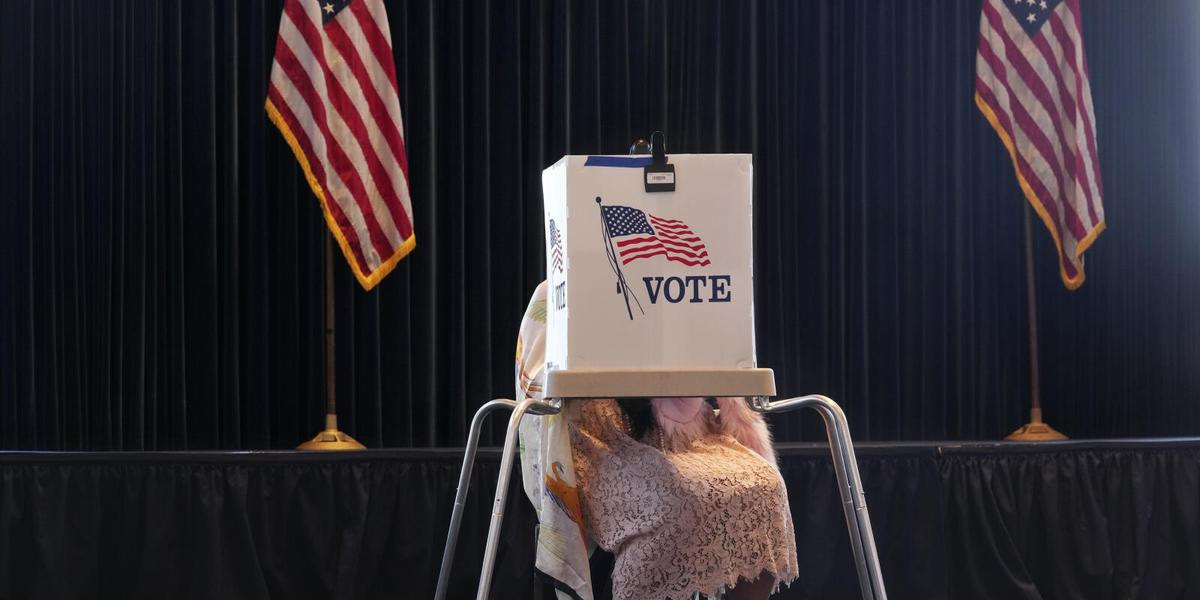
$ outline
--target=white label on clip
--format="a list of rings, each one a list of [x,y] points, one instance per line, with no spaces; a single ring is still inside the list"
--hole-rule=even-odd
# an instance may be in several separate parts
[[[646,174],[646,184],[674,184],[674,172],[651,172]]]

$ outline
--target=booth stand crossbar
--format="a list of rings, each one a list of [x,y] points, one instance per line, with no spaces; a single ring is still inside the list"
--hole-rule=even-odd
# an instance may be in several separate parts
[[[435,594],[435,600],[445,600],[456,545],[483,421],[494,411],[506,407],[513,411],[509,419],[476,599],[487,600],[489,594],[521,420],[526,414],[545,415],[560,413],[565,401],[593,398],[702,396],[746,396],[752,410],[766,414],[787,412],[802,408],[811,408],[820,414],[825,424],[863,600],[887,600],[870,520],[847,421],[841,408],[827,396],[811,395],[775,401],[769,399],[775,395],[773,372],[769,369],[711,369],[707,370],[622,370],[552,371],[547,373],[544,400],[530,398],[519,402],[502,398],[490,401],[479,408],[472,420]]]

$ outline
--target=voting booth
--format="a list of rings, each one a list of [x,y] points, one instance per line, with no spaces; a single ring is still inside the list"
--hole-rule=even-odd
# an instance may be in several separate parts
[[[667,172],[653,170],[654,159],[647,156],[565,156],[543,172],[548,292],[546,356],[547,397],[774,395],[773,378],[769,369],[757,369],[754,334],[752,160],[747,154],[670,155]]]
[[[736,155],[671,155],[677,182],[675,192],[646,192],[640,161],[626,157],[565,156],[543,173],[550,302],[547,308],[547,369],[610,368],[754,368],[752,233],[752,167],[749,155]]]
[[[482,422],[494,410],[511,409],[476,600],[488,598],[521,419],[561,413],[566,400],[595,398],[744,396],[754,411],[773,413],[812,407],[825,422],[863,599],[887,600],[847,421],[839,406],[826,396],[814,395],[775,400],[774,372],[757,364],[754,335],[753,186],[752,156],[744,154],[665,155],[661,147],[651,156],[565,156],[543,171],[547,299],[545,310],[545,379],[541,394],[520,400],[494,399],[479,408],[472,421],[434,600],[444,600]]]

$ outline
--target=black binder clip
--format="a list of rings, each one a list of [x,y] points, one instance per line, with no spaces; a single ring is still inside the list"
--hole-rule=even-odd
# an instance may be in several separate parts
[[[666,137],[664,132],[656,131],[650,137],[651,163],[644,167],[644,177],[645,189],[646,193],[659,192],[674,192],[676,183],[675,167],[667,162],[666,149]],[[655,135],[660,137],[660,143],[655,144]]]

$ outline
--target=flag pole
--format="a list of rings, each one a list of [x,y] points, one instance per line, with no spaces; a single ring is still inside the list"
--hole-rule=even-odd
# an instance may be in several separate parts
[[[619,257],[612,245],[611,233],[608,227],[608,222],[604,215],[604,209],[601,197],[597,196],[596,202],[600,208],[601,223],[606,244],[606,253],[617,280],[618,289],[623,294],[629,319],[633,319],[628,297],[633,293],[629,288],[620,265]],[[639,310],[644,314],[644,310],[641,306],[636,294],[634,294],[634,301],[639,306]]]
[[[324,347],[326,408],[325,429],[310,440],[299,445],[297,449],[304,450],[351,450],[366,449],[363,445],[350,436],[338,430],[336,410],[335,359],[335,317],[333,271],[332,231],[324,237],[324,285],[325,295],[324,310],[325,340]]]
[[[1028,313],[1030,372],[1030,393],[1031,399],[1030,422],[1020,427],[1005,439],[1012,441],[1046,441],[1068,439],[1065,435],[1057,431],[1042,420],[1042,410],[1040,396],[1040,382],[1036,301],[1036,293],[1032,253],[1031,210],[1027,202],[1022,202],[1024,206],[1024,236]]]

